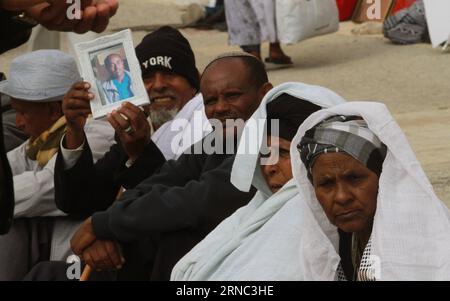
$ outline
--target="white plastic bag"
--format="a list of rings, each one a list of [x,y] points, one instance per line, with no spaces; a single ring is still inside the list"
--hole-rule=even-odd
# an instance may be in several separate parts
[[[446,1],[442,0],[439,1],[435,0],[432,1],[428,0],[424,0],[425,11],[427,20],[430,37],[433,47],[437,48],[441,45],[446,42],[449,37],[450,31],[450,1]]]
[[[281,43],[288,44],[292,44],[312,37],[335,32],[339,29],[339,14],[336,2],[335,0],[276,0],[276,13],[278,36]]]

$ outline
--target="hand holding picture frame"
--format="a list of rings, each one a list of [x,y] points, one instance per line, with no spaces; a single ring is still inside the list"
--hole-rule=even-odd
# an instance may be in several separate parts
[[[128,29],[117,33],[101,37],[91,41],[79,43],[74,45],[80,65],[82,75],[85,81],[89,82],[91,86],[90,92],[96,96],[91,103],[91,108],[94,119],[101,118],[121,106],[123,102],[130,102],[137,106],[145,105],[150,103],[141,75],[141,69],[134,49],[131,31]]]

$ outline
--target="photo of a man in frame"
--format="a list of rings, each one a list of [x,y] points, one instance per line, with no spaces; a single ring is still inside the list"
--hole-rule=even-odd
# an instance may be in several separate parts
[[[107,105],[126,100],[135,96],[133,89],[133,81],[126,59],[123,47],[119,48],[119,49],[97,52],[94,60],[92,60],[92,65],[97,82],[100,94],[102,95],[102,104]]]

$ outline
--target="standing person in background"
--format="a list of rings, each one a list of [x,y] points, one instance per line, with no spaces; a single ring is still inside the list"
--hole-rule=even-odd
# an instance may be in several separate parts
[[[275,0],[225,0],[225,11],[228,28],[229,38],[230,45],[239,45],[244,51],[254,55],[261,60],[261,43],[266,41],[270,42],[269,51],[269,57],[265,58],[264,62],[279,65],[293,65],[291,58],[285,54],[281,48],[277,35],[277,28],[275,10]]]

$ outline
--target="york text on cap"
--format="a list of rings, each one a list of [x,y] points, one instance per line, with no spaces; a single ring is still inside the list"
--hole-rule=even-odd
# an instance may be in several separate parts
[[[143,65],[146,69],[150,66],[155,66],[159,65],[172,70],[172,67],[170,63],[172,59],[172,57],[164,56],[156,56],[158,57],[153,57],[144,62],[143,61]]]

